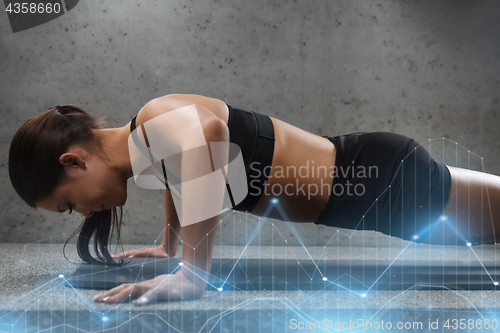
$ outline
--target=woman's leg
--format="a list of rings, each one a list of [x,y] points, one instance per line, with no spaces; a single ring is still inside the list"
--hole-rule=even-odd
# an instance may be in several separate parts
[[[443,212],[443,216],[438,221],[425,242],[433,244],[458,245],[465,245],[469,241],[472,245],[483,243],[495,243],[500,241],[500,177],[491,174],[453,167],[448,166],[451,176],[452,182],[450,196]]]

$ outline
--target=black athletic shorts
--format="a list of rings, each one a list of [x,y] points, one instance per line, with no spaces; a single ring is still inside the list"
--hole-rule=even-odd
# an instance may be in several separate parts
[[[343,228],[380,231],[385,234],[417,242],[424,241],[442,212],[448,200],[451,188],[451,175],[446,165],[435,161],[424,148],[412,139],[398,134],[382,132],[366,133],[361,132],[333,137],[326,136],[336,147],[335,171],[329,200],[325,209],[314,223]]]
[[[269,173],[266,169],[272,165],[274,150],[274,129],[272,121],[269,116],[261,114],[256,112],[230,106],[226,104],[229,111],[228,126],[230,134],[230,142],[237,144],[240,148],[243,159],[246,173],[248,189],[248,193],[244,200],[232,208],[237,211],[252,212],[261,197],[268,179]]]

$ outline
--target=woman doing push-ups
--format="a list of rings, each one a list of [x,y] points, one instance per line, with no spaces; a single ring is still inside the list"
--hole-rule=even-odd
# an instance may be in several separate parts
[[[52,107],[27,121],[13,137],[9,154],[9,172],[13,187],[29,206],[56,212],[78,212],[86,218],[79,230],[77,246],[80,257],[88,263],[117,264],[108,251],[111,227],[119,229],[121,222],[121,207],[127,202],[127,179],[135,177],[138,185],[148,188],[165,187],[165,227],[161,246],[123,252],[117,257],[171,257],[175,255],[179,237],[182,232],[182,266],[171,274],[165,274],[141,283],[124,284],[96,296],[94,301],[112,303],[133,299],[136,305],[158,300],[196,299],[203,295],[210,270],[212,251],[221,213],[229,208],[257,215],[295,222],[308,222],[343,228],[373,230],[411,241],[435,244],[460,244],[495,243],[500,231],[500,176],[448,166],[433,160],[425,149],[412,139],[398,134],[382,132],[349,134],[337,136],[319,136],[272,117],[230,106],[220,100],[196,95],[175,94],[157,98],[147,103],[130,123],[118,128],[103,128],[101,122],[79,108],[71,105]],[[94,236],[97,259],[89,253],[89,241]]]

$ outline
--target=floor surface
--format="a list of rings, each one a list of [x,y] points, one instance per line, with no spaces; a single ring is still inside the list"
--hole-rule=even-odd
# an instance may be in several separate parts
[[[411,288],[404,290],[371,290],[368,285],[366,291],[351,290],[347,284],[342,290],[261,290],[227,291],[207,290],[201,299],[193,301],[161,302],[143,306],[135,306],[127,301],[117,305],[100,304],[92,302],[92,297],[102,291],[71,288],[63,285],[64,279],[72,274],[81,262],[77,256],[74,243],[66,247],[67,258],[78,263],[70,263],[62,256],[62,244],[24,244],[2,243],[0,249],[2,254],[0,276],[0,332],[247,332],[336,332],[341,331],[360,332],[401,331],[397,327],[416,332],[456,331],[471,332],[481,331],[494,332],[500,331],[497,314],[500,307],[500,295],[498,290],[418,290]],[[454,260],[461,266],[471,263],[497,261],[498,246],[452,247],[431,246],[412,243],[403,247],[392,248],[386,247],[373,248],[353,247],[324,247],[215,246],[213,258],[281,258],[307,260],[346,258],[354,260],[390,260],[411,262],[426,259],[434,262]],[[125,245],[124,250],[142,247],[144,245]]]

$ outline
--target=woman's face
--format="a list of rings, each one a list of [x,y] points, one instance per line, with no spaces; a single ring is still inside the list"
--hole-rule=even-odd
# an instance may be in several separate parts
[[[75,148],[62,155],[59,160],[64,167],[65,172],[65,176],[62,181],[55,189],[50,197],[39,202],[37,206],[43,209],[56,212],[69,212],[69,206],[73,210],[88,218],[96,211],[107,210],[115,206],[123,206],[127,198],[127,180],[122,177],[118,171],[110,167],[108,163],[97,156],[89,153],[82,148]]]

